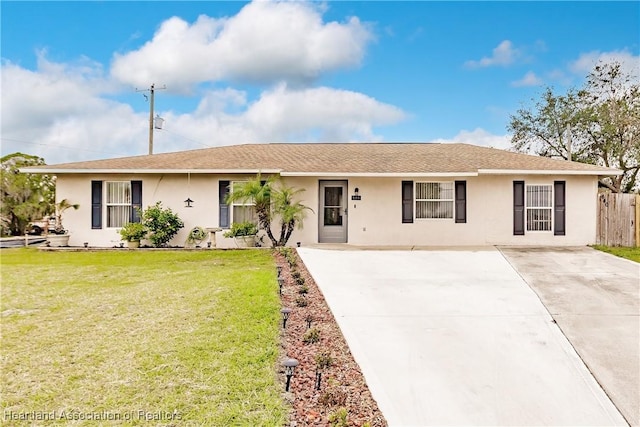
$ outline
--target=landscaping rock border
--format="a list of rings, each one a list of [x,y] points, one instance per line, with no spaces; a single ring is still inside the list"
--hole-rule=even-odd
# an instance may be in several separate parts
[[[294,248],[282,248],[273,252],[277,265],[282,267],[281,276],[284,280],[281,298],[283,307],[292,308],[286,324],[286,328],[281,330],[281,360],[288,358],[295,358],[299,363],[291,380],[289,393],[284,393],[285,399],[291,404],[290,427],[315,426],[359,426],[386,427],[387,423],[379,409],[368,388],[361,370],[355,361],[343,336],[321,292],[296,252]],[[328,355],[331,361],[330,366],[322,371],[320,390],[316,390],[316,378],[317,358],[319,354]],[[278,366],[279,374],[282,378],[283,388],[286,380],[283,366]],[[299,306],[305,301],[307,306]]]

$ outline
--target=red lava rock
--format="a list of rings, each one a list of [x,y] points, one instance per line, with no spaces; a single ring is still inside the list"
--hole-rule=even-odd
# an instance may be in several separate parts
[[[297,359],[299,363],[291,380],[290,391],[288,400],[291,404],[290,425],[298,427],[307,426],[329,426],[329,416],[343,407],[349,412],[347,417],[349,426],[361,426],[368,422],[371,427],[386,427],[387,423],[379,409],[368,388],[361,370],[356,363],[336,322],[322,294],[294,249],[291,249],[291,257],[296,261],[292,268],[281,251],[274,252],[277,265],[282,266],[282,276],[285,280],[282,290],[282,306],[293,310],[288,318],[286,328],[281,334],[281,344],[282,358],[289,357]],[[321,389],[316,391],[316,357],[321,353],[330,355],[332,364],[322,372]],[[316,328],[319,332],[319,342],[304,344],[303,338],[308,329],[308,320],[311,320],[311,328]],[[292,275],[293,270],[299,272],[308,291],[304,296],[298,292],[300,287]],[[298,306],[297,302],[303,299],[308,304],[303,307]],[[335,400],[344,401],[344,405],[331,405]],[[279,373],[284,387],[285,377],[282,369]],[[321,402],[330,402],[325,407]]]

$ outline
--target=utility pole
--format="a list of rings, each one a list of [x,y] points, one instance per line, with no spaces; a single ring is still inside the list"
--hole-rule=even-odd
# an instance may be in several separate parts
[[[153,126],[154,120],[154,116],[153,118],[154,110],[154,99],[156,90],[162,90],[166,89],[166,85],[161,88],[155,88],[155,84],[151,84],[150,89],[138,90],[136,88],[136,92],[150,91],[150,99],[149,128],[149,155],[153,154],[153,146],[154,124]]]

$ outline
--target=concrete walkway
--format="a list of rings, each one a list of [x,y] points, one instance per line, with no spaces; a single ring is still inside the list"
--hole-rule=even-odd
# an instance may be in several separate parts
[[[379,406],[391,426],[480,425],[626,425],[625,421],[584,365],[536,295],[496,249],[412,251],[336,251],[304,247],[299,249],[300,255],[322,291]]]
[[[580,356],[621,412],[632,426],[640,426],[640,264],[620,258],[589,248],[543,248],[537,249],[515,248],[500,248],[504,255],[539,296]]]

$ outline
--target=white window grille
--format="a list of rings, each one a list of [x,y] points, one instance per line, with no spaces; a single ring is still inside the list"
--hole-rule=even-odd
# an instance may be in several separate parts
[[[415,187],[415,215],[417,219],[452,219],[454,212],[454,182],[416,182]]]
[[[526,213],[527,231],[552,231],[552,214],[553,206],[552,185],[526,185]]]

